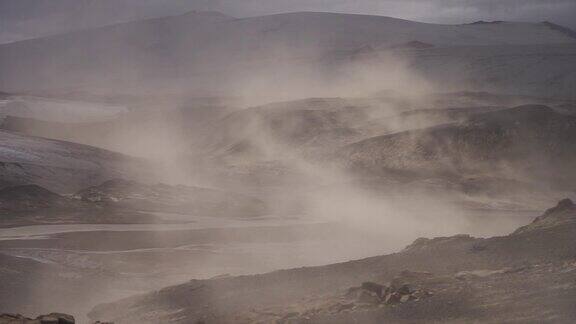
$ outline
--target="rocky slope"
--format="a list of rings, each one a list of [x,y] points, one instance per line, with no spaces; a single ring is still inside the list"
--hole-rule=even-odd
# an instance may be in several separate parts
[[[284,151],[288,157],[291,151],[316,158],[349,144],[378,135],[388,134],[458,121],[465,121],[471,116],[486,112],[505,108],[492,99],[473,100],[464,94],[432,95],[418,100],[404,96],[382,94],[370,97],[352,98],[315,98],[275,103],[239,110],[213,122],[214,127],[221,131],[208,133],[202,141],[204,146],[209,150],[208,154],[223,157],[232,158],[236,155],[245,160],[282,158]]]
[[[520,231],[507,236],[481,239],[464,235],[431,239],[419,239],[399,253],[326,266],[278,271],[267,274],[208,280],[194,280],[182,285],[96,307],[91,314],[91,318],[113,320],[118,323],[152,323],[156,322],[191,323],[198,321],[225,323],[247,323],[258,321],[288,323],[379,323],[383,321],[397,323],[463,322],[496,323],[515,321],[534,323],[538,322],[571,323],[576,317],[574,307],[576,267],[573,236],[576,231],[576,206],[567,199],[545,214],[546,226],[537,226],[544,218],[536,219],[530,231]]]
[[[571,139],[576,133],[576,118],[556,111],[546,106],[521,106],[515,108],[477,115],[465,121],[371,138],[348,146],[339,151],[338,158],[351,169],[372,174],[401,173],[405,175],[429,177],[434,174],[438,177],[451,178],[489,175],[518,180],[527,179],[540,181],[550,186],[562,187],[571,190],[574,182],[569,171],[576,156],[576,147]]]
[[[571,68],[576,62],[576,46],[572,45],[547,46],[533,45],[498,45],[496,46],[460,46],[456,47],[432,48],[421,50],[406,49],[400,53],[406,56],[412,68],[425,78],[437,84],[442,84],[460,89],[494,92],[502,94],[516,94],[554,98],[566,98],[575,101],[576,97],[571,90],[576,82],[576,72]]]
[[[485,93],[455,93],[426,96],[419,100],[387,94],[365,98],[318,98],[277,103],[239,110],[211,123],[213,129],[220,130],[198,138],[197,152],[202,152],[199,159],[210,166],[215,178],[224,178],[230,182],[235,179],[244,184],[254,183],[258,186],[276,184],[322,185],[323,181],[332,186],[334,174],[361,180],[362,186],[377,190],[385,196],[403,194],[409,196],[416,191],[427,191],[431,193],[447,192],[478,206],[499,205],[515,208],[543,208],[566,193],[556,195],[556,191],[572,191],[566,176],[573,159],[571,137],[574,131],[573,112],[565,108],[563,103],[528,97],[503,96]],[[508,108],[519,102],[548,102],[550,106],[532,104]],[[318,169],[327,172],[326,180]],[[544,202],[533,206],[536,201]]]

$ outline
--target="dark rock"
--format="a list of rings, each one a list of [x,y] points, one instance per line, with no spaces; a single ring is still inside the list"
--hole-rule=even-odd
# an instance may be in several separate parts
[[[362,289],[375,293],[379,298],[381,298],[383,294],[383,292],[386,287],[377,283],[371,282],[363,282],[361,286]]]
[[[399,294],[403,295],[407,295],[411,294],[412,290],[409,285],[405,284],[401,286],[396,290]]]
[[[352,299],[357,299],[360,294],[363,290],[361,287],[352,287],[348,289],[345,295],[345,297]]]
[[[487,21],[479,20],[481,21],[472,22],[474,23],[469,23],[469,25],[479,25],[500,24],[504,22],[505,21]]]
[[[334,312],[339,313],[346,310],[350,310],[354,308],[354,303],[339,303],[332,306],[331,305],[331,310]]]
[[[404,249],[403,252],[417,251],[419,250],[437,248],[441,248],[445,245],[448,245],[456,243],[464,243],[476,240],[475,238],[469,235],[465,234],[461,234],[449,237],[439,237],[431,239],[427,238],[418,238],[411,244]]]
[[[0,315],[0,324],[74,324],[75,320],[73,316],[65,314],[59,313],[52,313],[47,315],[41,315],[34,319],[28,318],[21,315],[5,314]]]
[[[390,292],[392,293],[388,293],[384,299],[384,303],[388,305],[391,305],[399,303],[402,297],[399,293],[395,292]]]
[[[540,229],[548,228],[567,223],[572,222],[576,222],[576,206],[572,200],[568,199],[563,199],[554,207],[546,210],[544,214],[538,217],[530,224],[526,226],[521,227],[512,234],[518,234]]]
[[[23,185],[21,186],[8,187],[0,190],[0,210],[19,211],[29,211],[48,208],[61,208],[74,207],[77,203],[73,200],[67,198],[36,185]]]
[[[381,303],[381,298],[376,294],[372,292],[363,289],[356,300],[357,303],[362,304],[377,304]]]
[[[37,318],[37,320],[39,320],[41,324],[73,324],[75,323],[75,319],[71,316],[66,314],[58,313],[53,313],[46,315],[42,315]]]

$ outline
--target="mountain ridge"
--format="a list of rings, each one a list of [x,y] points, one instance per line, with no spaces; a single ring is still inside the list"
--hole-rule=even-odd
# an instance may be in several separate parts
[[[79,87],[90,88],[92,92],[101,87],[125,88],[127,92],[132,88],[155,89],[184,87],[180,81],[187,80],[186,84],[194,84],[194,91],[207,92],[234,86],[234,77],[254,77],[262,69],[266,70],[262,63],[271,64],[272,71],[282,65],[305,59],[316,69],[328,64],[327,59],[335,53],[350,52],[353,59],[357,50],[366,47],[381,48],[414,42],[429,44],[434,49],[449,46],[477,45],[487,47],[493,46],[550,45],[568,45],[576,43],[574,39],[561,32],[539,23],[505,23],[494,25],[445,25],[421,23],[381,16],[309,12],[281,14],[239,19],[227,19],[218,14],[196,13],[120,24],[9,44],[0,45],[0,67],[4,72],[0,78],[0,89],[13,92],[51,90]]]

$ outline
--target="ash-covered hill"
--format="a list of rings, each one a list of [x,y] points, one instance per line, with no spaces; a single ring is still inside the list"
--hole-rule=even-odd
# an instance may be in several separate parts
[[[420,50],[409,49],[401,52],[408,60],[411,66],[420,76],[435,83],[469,90],[495,92],[503,94],[507,93],[555,98],[566,98],[576,100],[573,90],[576,83],[576,71],[572,68],[576,63],[576,46],[572,45],[507,45],[485,46],[461,46],[437,47]]]
[[[4,131],[0,131],[0,187],[4,187],[29,184],[36,184],[56,192],[69,193],[91,185],[95,185],[109,179],[121,177],[129,178],[143,174],[149,165],[141,160],[118,153],[97,148],[73,143],[23,135]]]
[[[163,184],[147,184],[119,179],[113,179],[96,186],[84,189],[75,194],[78,199],[111,207],[131,210],[169,212],[193,215],[212,216],[245,216],[252,217],[262,215],[266,210],[265,204],[260,200],[251,197],[229,192],[214,189],[186,186],[182,185],[174,186]]]
[[[0,189],[0,228],[46,224],[54,225],[59,224],[84,224],[151,223],[160,222],[160,220],[150,215],[134,210],[128,210],[111,206],[104,206],[61,195],[37,185],[31,184],[27,185],[12,186]]]
[[[512,179],[525,179],[536,180],[545,184],[572,190],[574,181],[571,170],[576,157],[576,147],[573,140],[576,135],[576,117],[558,112],[546,106],[519,106],[519,107],[476,115],[465,121],[371,138],[350,145],[337,152],[338,159],[349,168],[364,173],[379,175],[390,173],[397,173],[417,177],[434,175],[438,177],[453,178],[476,176],[495,176]]]
[[[110,120],[116,118],[122,114],[127,112],[127,108],[122,105],[117,105],[101,102],[92,102],[77,100],[72,100],[61,98],[55,98],[10,94],[0,95],[0,117],[7,117],[28,118],[41,121],[50,122],[75,123],[85,123]]]
[[[261,200],[248,196],[221,190],[180,185],[175,186],[160,183],[148,184],[122,179],[112,179],[95,186],[82,189],[72,196],[64,196],[34,184],[4,187],[0,191],[0,227],[7,227],[44,224],[80,224],[167,223],[185,220],[166,220],[156,216],[153,212],[210,217],[258,217],[269,211],[266,204]]]
[[[20,186],[10,187],[0,189],[0,208],[4,213],[15,212],[21,212],[46,211],[53,208],[56,209],[67,209],[78,208],[80,204],[73,200],[69,199],[36,185],[24,185]]]
[[[464,121],[474,115],[505,108],[506,101],[467,94],[434,94],[419,100],[400,95],[386,94],[368,97],[334,98],[312,98],[274,103],[235,111],[221,118],[211,121],[212,128],[219,130],[207,133],[199,142],[209,155],[230,159],[236,158],[249,162],[255,159],[281,159],[286,155],[296,152],[303,155],[317,157],[349,144],[378,135],[388,134],[458,121]],[[526,100],[518,97],[513,100]]]
[[[521,322],[540,323],[546,322],[571,323],[576,317],[575,309],[576,285],[575,244],[572,238],[576,231],[576,205],[567,199],[528,226],[530,230],[525,229],[506,236],[483,239],[463,235],[431,239],[419,239],[399,253],[326,266],[279,271],[261,275],[205,280],[193,280],[182,285],[96,307],[90,315],[94,319],[113,320],[117,323],[192,323],[198,321],[225,323],[248,323],[256,321],[278,321],[282,323],[382,323],[476,322],[481,323]]]
[[[127,112],[106,115],[102,112],[95,118],[73,119],[79,115],[84,117],[91,116],[90,105],[77,100],[71,112],[63,114],[58,119],[58,110],[51,106],[43,107],[39,110],[42,114],[28,115],[8,113],[4,119],[0,119],[0,129],[22,134],[78,143],[97,147],[145,158],[163,158],[162,153],[173,154],[187,150],[201,133],[206,132],[206,128],[214,120],[220,118],[228,112],[229,108],[222,105],[199,103],[187,103],[180,106],[170,103],[151,105],[155,108],[133,103],[129,105],[143,108]],[[151,146],[160,150],[150,150]]]
[[[4,45],[0,47],[0,87],[7,91],[27,91],[79,89],[93,92],[118,93],[119,87],[125,93],[159,92],[172,93],[211,93],[228,94],[239,87],[249,86],[245,79],[283,75],[285,80],[298,76],[293,69],[320,71],[314,79],[334,78],[334,74],[321,72],[335,70],[343,61],[333,62],[335,57],[355,58],[360,53],[384,50],[402,51],[407,48],[406,44],[426,44],[426,46],[408,46],[408,50],[416,50],[415,66],[423,65],[423,71],[427,71],[438,65],[425,64],[431,59],[449,63],[459,63],[452,55],[432,55],[435,48],[462,46],[479,46],[488,56],[477,62],[482,72],[493,71],[492,64],[498,65],[502,53],[511,48],[517,58],[525,57],[524,50],[515,50],[516,46],[535,45],[546,58],[550,56],[549,45],[558,45],[559,50],[565,52],[564,47],[576,42],[571,34],[545,23],[519,23],[505,22],[494,24],[446,25],[429,24],[378,16],[309,12],[293,13],[238,19],[212,12],[192,12],[184,15],[139,21]],[[529,68],[564,83],[556,65],[515,65],[507,60],[512,69]],[[573,61],[574,53],[568,53],[556,62]],[[537,79],[534,87],[544,86],[547,81]],[[509,74],[494,72],[498,78]]]

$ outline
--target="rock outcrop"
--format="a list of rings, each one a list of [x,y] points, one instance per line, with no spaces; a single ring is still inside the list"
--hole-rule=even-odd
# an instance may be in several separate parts
[[[564,199],[558,203],[558,205],[554,207],[549,209],[542,215],[538,217],[530,224],[526,226],[520,228],[513,233],[518,234],[536,230],[541,229],[549,228],[567,223],[576,221],[576,204],[570,199]]]

